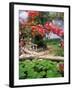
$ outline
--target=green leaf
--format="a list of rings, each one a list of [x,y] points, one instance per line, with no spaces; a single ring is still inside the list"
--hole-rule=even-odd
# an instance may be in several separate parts
[[[47,75],[48,79],[50,77],[62,77],[62,76],[59,72],[51,70],[49,70],[47,71]]]

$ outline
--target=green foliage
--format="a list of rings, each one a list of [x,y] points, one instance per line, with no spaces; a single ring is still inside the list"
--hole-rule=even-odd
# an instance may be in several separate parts
[[[33,43],[37,44],[38,48],[43,47],[41,48],[46,48],[47,45],[46,44],[44,40],[42,39],[44,38],[39,35],[38,35],[34,37],[34,39]]]
[[[47,77],[51,77],[49,78],[54,77],[61,77],[62,76],[59,72],[51,70],[48,70],[47,73]]]
[[[64,56],[64,52],[63,48],[57,48],[59,49],[55,50],[55,55],[58,56]]]
[[[19,79],[26,79],[31,78],[29,79],[38,78],[49,78],[58,77],[62,77],[62,75],[59,71],[57,67],[58,62],[57,64],[57,62],[50,61],[52,60],[38,59],[33,59],[32,61],[25,59],[27,60],[21,61],[19,63]]]
[[[29,26],[24,27],[21,31],[22,33],[23,34],[19,37],[26,39],[24,40],[28,40],[32,37],[31,34],[31,30]]]
[[[49,39],[45,40],[45,44],[46,42],[48,47],[49,46],[52,47],[52,51],[51,54],[54,54],[56,56],[64,56],[64,49],[59,46],[60,42],[60,39]]]

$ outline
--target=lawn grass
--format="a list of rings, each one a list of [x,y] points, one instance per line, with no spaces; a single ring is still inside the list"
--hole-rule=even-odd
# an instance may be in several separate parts
[[[56,56],[64,56],[64,49],[63,48],[59,46],[60,42],[60,39],[47,39],[46,41],[45,39],[45,44],[46,42],[47,46],[52,48],[54,50],[51,50],[50,54],[52,54]]]

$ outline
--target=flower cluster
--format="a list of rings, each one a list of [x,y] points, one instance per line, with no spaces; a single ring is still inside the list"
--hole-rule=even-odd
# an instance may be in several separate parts
[[[46,29],[44,29],[44,28],[41,24],[37,24],[39,25],[33,26],[31,27],[32,31],[32,34],[38,34],[42,36],[43,38],[45,35]]]
[[[28,13],[29,17],[35,18],[33,17],[38,16],[39,16],[39,12],[35,11],[28,11]]]
[[[61,37],[64,36],[64,30],[63,30],[58,27],[54,25],[50,22],[46,22],[44,26],[40,24],[39,24],[35,26],[33,26],[31,27],[32,31],[33,32],[38,31],[38,33],[42,36],[46,35],[45,34],[45,32],[54,32],[52,33],[56,34]]]
[[[27,11],[27,12],[23,12],[21,16],[22,16],[22,19],[20,19],[20,24],[19,25],[20,25],[20,30],[24,30],[25,31],[25,28],[26,30],[31,28],[31,34],[32,34],[32,36],[40,35],[41,37],[44,37],[46,33],[50,33],[51,32],[57,35],[57,36],[59,36],[59,37],[64,37],[64,30],[53,24],[52,22],[46,22],[43,25],[40,22],[39,23],[36,23],[36,20],[35,17],[39,17],[40,16],[40,12],[37,11]],[[62,48],[64,47],[64,42],[63,41],[60,43]],[[24,18],[25,16],[23,17],[23,14],[27,15],[27,20],[25,20],[25,18]],[[28,20],[28,16],[30,19]],[[21,17],[20,17],[21,18]],[[39,24],[40,23],[40,24]]]
[[[52,23],[50,22],[46,22],[44,26],[47,30],[53,32],[55,34],[56,34],[61,37],[64,36],[64,30],[56,26]]]

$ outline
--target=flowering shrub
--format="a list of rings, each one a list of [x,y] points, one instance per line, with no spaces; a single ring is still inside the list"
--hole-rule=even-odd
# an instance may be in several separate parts
[[[31,17],[39,16],[39,12],[35,11],[28,11],[28,15]]]
[[[33,21],[36,16],[39,16],[39,12],[35,11],[28,11],[28,14],[29,16],[32,20]]]
[[[38,24],[40,25],[33,26],[31,27],[32,31],[32,32],[34,35],[38,34],[42,36],[43,38],[45,35],[45,30],[42,25]]]
[[[61,37],[64,36],[64,30],[63,30],[58,27],[54,25],[52,25],[54,24],[50,22],[46,22],[46,24],[44,26],[47,30],[53,32],[55,34],[56,34]]]
[[[37,11],[26,11],[26,13],[28,13],[28,18],[29,20],[26,22],[24,20],[21,20],[20,25],[21,28],[20,29],[22,29],[25,32],[26,30],[25,29],[27,29],[29,31],[30,28],[30,31],[33,38],[33,40],[35,36],[37,36],[40,35],[40,37],[44,38],[46,34],[46,33],[49,34],[51,31],[53,33],[60,37],[63,39],[64,36],[64,30],[53,24],[51,21],[47,21],[45,20],[46,22],[43,23],[43,24],[41,23],[41,19],[44,19],[46,16],[45,17],[44,14]],[[64,46],[63,47],[64,43],[60,45],[62,46],[62,49]],[[38,17],[38,20],[37,20],[37,17]],[[26,32],[24,36],[26,35]],[[42,16],[44,16],[43,18]],[[42,18],[40,18],[41,16]],[[28,28],[25,28],[28,27]],[[41,15],[41,14],[43,14]],[[37,21],[36,21],[37,20]],[[43,22],[43,21],[42,21]],[[28,33],[28,32],[27,32]],[[29,33],[30,34],[30,33]],[[28,35],[28,34],[27,34]]]
[[[46,23],[44,26],[40,24],[35,26],[32,26],[31,28],[33,33],[34,30],[34,32],[37,31],[40,35],[44,36],[45,34],[45,32],[54,32],[52,33],[56,34],[61,37],[64,36],[64,30],[61,29],[51,23],[47,22]]]

